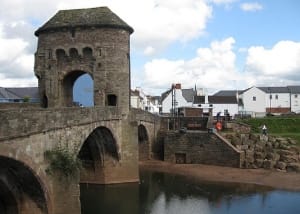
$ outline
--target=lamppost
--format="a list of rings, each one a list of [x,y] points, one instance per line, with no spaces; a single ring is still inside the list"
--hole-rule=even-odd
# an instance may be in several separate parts
[[[269,92],[269,114],[271,114],[271,102],[272,98],[271,89],[270,87],[268,88]]]

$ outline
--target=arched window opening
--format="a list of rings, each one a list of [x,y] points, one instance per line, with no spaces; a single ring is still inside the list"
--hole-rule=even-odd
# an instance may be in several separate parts
[[[94,106],[94,91],[93,80],[91,76],[89,74],[85,73],[77,78],[74,83],[73,90],[73,104],[76,106],[86,107],[90,107]]]
[[[107,97],[107,105],[110,106],[117,106],[117,96],[114,94],[108,94]]]
[[[64,50],[62,49],[57,49],[56,52],[56,57],[57,61],[59,61],[60,62],[65,60],[66,54]]]
[[[93,52],[91,48],[87,47],[86,46],[83,50],[83,57],[86,58],[92,58],[93,56]]]
[[[72,48],[69,50],[69,54],[71,58],[79,58],[78,50],[76,48]]]

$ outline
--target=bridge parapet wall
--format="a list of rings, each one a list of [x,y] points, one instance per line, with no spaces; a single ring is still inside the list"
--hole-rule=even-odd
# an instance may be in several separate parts
[[[157,115],[151,113],[140,109],[132,108],[131,107],[131,111],[132,121],[142,121],[152,123],[159,123],[161,118]]]
[[[83,108],[76,107],[72,108],[48,108],[50,109],[35,108],[13,109],[0,110],[0,141],[5,139],[21,137],[38,133],[45,132],[57,129],[93,123],[93,122],[109,120],[118,120],[122,119],[122,115],[120,111],[117,107],[103,107]]]

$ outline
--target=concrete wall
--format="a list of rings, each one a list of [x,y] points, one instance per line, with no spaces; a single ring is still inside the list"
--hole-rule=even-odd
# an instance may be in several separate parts
[[[241,153],[231,145],[223,138],[216,133],[198,132],[188,132],[184,133],[176,132],[167,132],[164,141],[164,160],[169,162],[178,163],[206,164],[207,164],[236,167],[240,167]]]

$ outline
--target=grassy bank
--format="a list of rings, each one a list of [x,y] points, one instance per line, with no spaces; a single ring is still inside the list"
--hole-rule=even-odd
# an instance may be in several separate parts
[[[298,145],[300,145],[300,117],[266,117],[264,118],[259,118],[243,119],[241,122],[251,125],[253,132],[258,133],[262,132],[261,131],[261,127],[264,123],[268,128],[268,133],[272,135],[280,136],[285,137],[290,137],[298,141]]]

